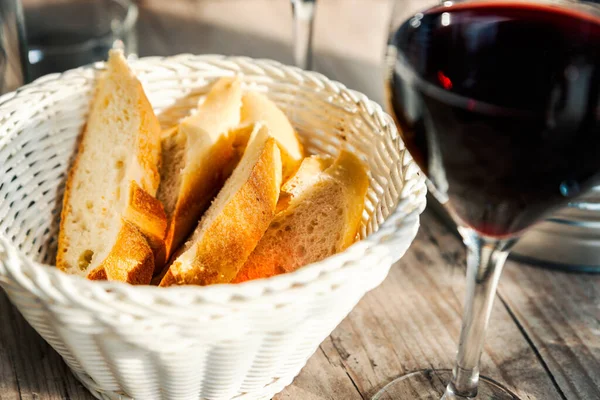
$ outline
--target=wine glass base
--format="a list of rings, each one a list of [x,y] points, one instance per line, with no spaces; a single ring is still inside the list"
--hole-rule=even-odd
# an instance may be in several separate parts
[[[448,383],[452,377],[452,371],[447,369],[435,370],[428,369],[411,373],[396,379],[387,385],[374,396],[371,400],[441,400],[445,392]],[[452,396],[452,398],[447,397],[443,400],[519,400],[518,396],[502,386],[502,385],[486,377],[480,376],[477,397],[473,398],[460,397]]]

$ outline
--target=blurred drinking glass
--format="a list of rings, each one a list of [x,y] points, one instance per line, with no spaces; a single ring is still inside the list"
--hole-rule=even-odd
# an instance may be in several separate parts
[[[106,59],[108,50],[114,47],[122,47],[127,54],[137,52],[135,28],[138,12],[137,6],[131,0],[65,0],[49,2],[41,2],[33,0],[23,0],[26,32],[28,46],[29,78],[33,79],[50,73],[62,71]]]
[[[24,31],[21,5],[19,0],[1,0],[0,5],[0,93],[1,94],[14,90],[23,84],[25,79],[25,54]]]
[[[313,27],[315,6],[316,0],[291,0],[294,23],[294,59],[295,65],[303,69],[310,69],[312,66],[312,45]]]

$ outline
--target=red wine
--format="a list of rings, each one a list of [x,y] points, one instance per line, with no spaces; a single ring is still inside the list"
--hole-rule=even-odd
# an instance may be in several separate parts
[[[581,11],[545,4],[500,1],[463,3],[447,7],[440,6],[416,15],[401,26],[389,39],[389,69],[387,84],[390,106],[408,149],[439,192],[446,197],[449,210],[460,222],[484,235],[500,237],[518,234],[550,210],[598,183],[600,176],[600,18]]]

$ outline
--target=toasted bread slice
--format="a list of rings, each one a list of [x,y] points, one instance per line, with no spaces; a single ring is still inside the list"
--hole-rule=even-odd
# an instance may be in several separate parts
[[[123,218],[139,229],[147,241],[154,255],[154,261],[155,269],[163,267],[167,260],[167,256],[165,242],[165,237],[167,226],[167,218],[162,203],[142,189],[134,180],[130,183],[129,203],[129,207],[126,208],[123,214]]]
[[[240,82],[233,78],[222,78],[213,86],[206,99],[198,108],[197,113],[185,119],[176,127],[166,132],[162,140],[163,163],[161,169],[161,183],[158,193],[158,198],[164,205],[169,222],[165,242],[167,257],[180,246],[197,225],[200,218],[231,172],[233,156],[233,137],[227,133],[239,124],[242,94]]]
[[[148,283],[154,268],[153,249],[158,256],[165,231],[166,222],[162,205],[154,198],[159,184],[158,165],[160,161],[160,126],[140,83],[129,68],[123,54],[117,51],[111,51],[107,65],[107,70],[99,80],[88,121],[80,142],[76,159],[69,173],[65,191],[58,244],[57,267],[66,272],[96,279],[111,279],[134,283]]]
[[[139,230],[132,224],[122,219],[115,245],[108,254],[107,258],[97,267],[88,274],[88,279],[95,280],[113,280],[131,283],[132,284],[148,284],[151,280],[154,269],[154,256],[151,248]],[[133,253],[136,257],[131,257]]]
[[[296,171],[304,158],[304,154],[302,146],[297,135],[285,114],[278,108],[276,104],[269,99],[264,95],[254,92],[247,92],[242,96],[241,124],[249,124],[261,121],[267,124],[281,151],[281,155],[283,168],[283,182],[287,181]]]
[[[230,282],[236,275],[266,230],[274,215],[281,184],[281,165],[280,152],[266,125],[257,124],[250,138],[242,159],[201,220],[192,237],[178,253],[159,285],[188,284],[204,285]]]
[[[322,178],[322,173],[333,164],[335,158],[328,156],[318,156],[314,155],[304,159],[300,167],[292,177],[286,182],[282,186],[277,206],[277,213],[288,208],[290,203],[293,198],[299,195],[316,183]]]
[[[307,264],[321,260],[345,249],[355,241],[360,223],[369,182],[363,165],[353,154],[343,151],[333,164],[329,158],[313,157],[305,159],[295,176],[283,186],[279,207],[283,210],[278,212],[261,240],[236,277],[232,282],[237,283],[252,279],[268,277],[286,272],[290,272]]]

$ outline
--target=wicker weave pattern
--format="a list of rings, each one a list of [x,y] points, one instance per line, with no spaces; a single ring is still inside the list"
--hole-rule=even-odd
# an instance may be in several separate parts
[[[95,76],[103,65],[47,76],[15,92],[0,97],[0,284],[31,325],[63,356],[78,378],[100,399],[268,399],[289,384],[324,338],[335,328],[366,292],[377,286],[385,277],[391,265],[403,255],[417,232],[419,215],[425,205],[423,179],[403,145],[390,118],[364,96],[320,75],[266,60],[212,56],[182,55],[168,58],[144,58],[133,63],[164,128],[172,125],[191,110],[217,77],[239,74],[247,89],[265,92],[285,111],[300,134],[308,151],[335,155],[343,147],[357,153],[369,167],[371,181],[361,234],[364,239],[344,252],[290,274],[244,284],[169,288],[139,287],[107,282],[91,282],[67,275],[46,264],[53,263],[64,180],[88,110]]]

